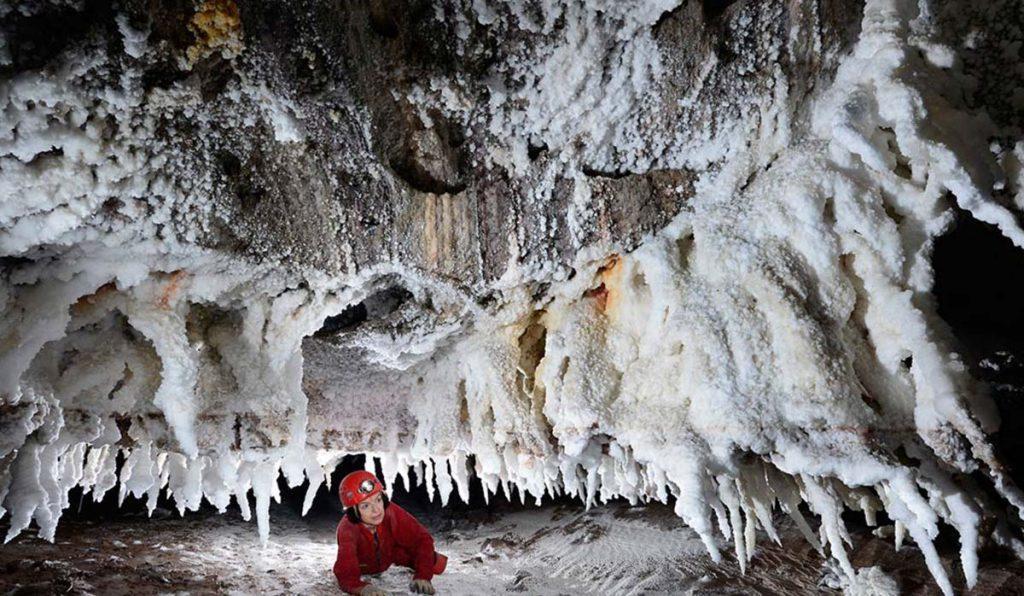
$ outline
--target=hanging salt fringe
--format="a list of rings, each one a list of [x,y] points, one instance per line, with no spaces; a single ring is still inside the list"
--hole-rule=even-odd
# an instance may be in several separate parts
[[[455,483],[459,496],[463,503],[469,504],[469,480],[466,453],[458,449],[450,456],[449,461],[450,468],[452,472],[452,477]]]
[[[442,506],[447,506],[448,499],[453,489],[451,476],[448,469],[448,460],[445,458],[435,458],[435,477]]]
[[[771,512],[774,507],[775,500],[768,485],[765,468],[762,463],[758,462],[752,465],[742,468],[740,477],[737,481],[737,486],[746,511],[752,511],[759,524],[776,544],[782,544],[774,528],[771,517]]]
[[[412,470],[414,478],[413,483],[414,485],[421,484],[425,484],[426,473],[425,470],[425,463],[422,459],[414,465]]]
[[[406,491],[412,491],[413,487],[410,480],[410,470],[415,470],[414,464],[406,462],[404,464],[399,466],[398,473],[400,478],[402,479],[403,487]]]
[[[720,475],[718,479],[718,494],[724,506],[728,509],[729,515],[728,519],[733,539],[736,558],[742,573],[745,574],[747,564],[749,560],[746,540],[743,531],[743,524],[738,496],[735,491],[734,480]]]
[[[184,516],[185,510],[194,511],[198,509],[202,496],[202,476],[206,458],[191,460],[180,454],[173,453],[167,455],[165,468],[168,494],[174,501],[180,515]]]
[[[255,464],[252,468],[251,476],[252,488],[255,498],[257,522],[260,541],[261,545],[267,546],[269,539],[269,507],[271,498],[278,497],[277,484],[280,462],[272,461],[263,461]]]
[[[711,507],[715,514],[718,524],[719,530],[725,540],[733,540],[733,529],[730,524],[730,513],[727,512],[727,505],[724,501],[721,496],[720,480],[716,478],[709,481],[709,488],[714,491],[714,497],[708,500]]]
[[[887,498],[886,509],[889,515],[907,530],[924,556],[926,564],[936,582],[945,594],[953,595],[953,589],[933,543],[933,539],[937,533],[937,527],[929,524],[930,520],[928,515],[924,515],[924,525],[904,500],[915,501],[920,499],[920,495],[912,488],[902,487],[903,479],[898,479],[894,482],[888,481],[883,483],[885,493]],[[902,541],[902,533],[897,526],[898,540]]]
[[[233,491],[236,501],[239,506],[242,518],[246,521],[251,520],[251,510],[249,500],[249,490],[251,486],[252,462],[240,462],[238,466],[236,480],[233,484]]]
[[[330,473],[321,466],[315,451],[308,449],[305,465],[305,469],[304,473],[309,483],[304,497],[301,514],[305,516],[312,507],[315,497],[320,487],[326,483],[330,488]]]
[[[490,485],[485,482],[481,482],[483,497],[485,505],[489,505],[490,501],[490,496],[492,489]]]
[[[791,143],[789,103],[758,106],[758,121],[774,122],[699,174],[693,191],[671,190],[688,205],[672,223],[644,238],[633,251],[609,258],[603,241],[577,253],[571,278],[547,279],[530,263],[530,282],[552,282],[540,300],[517,283],[524,271],[513,266],[501,283],[508,303],[484,313],[472,298],[395,263],[328,281],[281,274],[183,246],[162,246],[130,263],[113,242],[73,248],[84,258],[38,264],[1,283],[0,397],[5,405],[0,449],[0,517],[11,516],[7,541],[34,522],[49,540],[73,485],[100,498],[118,484],[118,500],[145,497],[150,514],[165,486],[180,513],[197,508],[203,497],[223,512],[234,496],[244,518],[250,519],[252,490],[260,541],[269,541],[269,502],[280,499],[279,474],[293,487],[308,479],[304,514],[334,467],[307,445],[307,399],[302,389],[302,339],[370,290],[381,275],[399,275],[417,292],[442,300],[440,289],[459,295],[438,309],[475,317],[432,363],[431,398],[409,403],[400,422],[381,418],[386,445],[372,443],[364,467],[382,476],[389,496],[399,475],[447,503],[452,491],[469,500],[467,454],[472,453],[486,503],[499,488],[510,501],[570,493],[589,507],[620,497],[632,504],[675,497],[675,512],[698,533],[713,560],[721,558],[714,525],[732,545],[743,572],[754,554],[758,527],[779,543],[771,515],[778,505],[815,549],[828,552],[853,579],[843,510],[861,510],[872,526],[878,510],[892,517],[897,550],[909,531],[943,592],[953,589],[933,544],[942,522],[959,532],[961,564],[969,587],[977,582],[979,530],[986,515],[995,519],[994,540],[1024,554],[1024,547],[1000,514],[1004,503],[1024,510],[1024,497],[1007,477],[985,433],[994,429],[982,401],[971,399],[966,368],[935,336],[934,310],[921,299],[932,288],[931,242],[950,222],[949,198],[1023,247],[1024,234],[1011,211],[991,196],[992,181],[1004,177],[988,147],[992,126],[933,93],[955,67],[936,67],[917,50],[956,57],[925,30],[928,14],[913,0],[867,0],[857,45],[843,55],[829,88],[809,98],[805,139]],[[11,88],[33,97],[31,121],[45,122],[53,105],[85,119],[94,101],[65,84],[55,89],[28,73]],[[238,417],[206,411],[203,376],[220,368],[225,386],[237,386]],[[568,220],[577,249],[584,245],[592,183],[576,171]],[[196,304],[223,307],[238,324],[214,331],[192,329],[189,316]],[[913,430],[900,444],[918,464],[897,464],[895,440],[875,440],[891,421]],[[975,470],[989,477],[1001,498],[995,505],[961,485]],[[54,202],[40,212],[91,214],[93,205]],[[11,132],[29,103],[11,100],[7,106]],[[369,341],[364,349],[392,365],[401,359]],[[65,352],[90,354],[62,371]],[[801,511],[804,502],[818,518],[817,534]],[[254,448],[268,426],[274,447]],[[662,159],[667,165],[692,159],[669,151]],[[10,233],[5,241],[25,244],[12,255],[34,245]],[[53,232],[26,218],[20,228]],[[563,165],[580,170],[570,150]],[[0,144],[20,141],[0,133]],[[130,419],[127,437],[117,428]]]
[[[435,471],[434,469],[435,463],[433,458],[429,458],[423,462],[423,467],[424,477],[423,481],[427,491],[428,499],[431,503],[434,499],[435,489],[434,477],[435,479]]]
[[[772,468],[767,468],[769,484],[777,497],[781,509],[789,515],[804,538],[820,555],[824,555],[822,542],[814,534],[806,519],[798,508],[803,501],[800,495],[798,486],[795,480],[790,477],[776,471]]]
[[[380,462],[381,476],[383,483],[385,492],[390,499],[392,497],[394,488],[394,480],[398,474],[398,463],[395,456],[390,453],[383,453],[379,458]]]
[[[821,519],[821,532],[823,536],[823,541],[829,545],[831,556],[835,558],[843,570],[851,580],[856,577],[856,573],[848,558],[844,544],[849,542],[848,534],[844,523],[841,517],[842,507],[839,499],[832,488],[820,479],[805,475],[800,475],[801,481],[806,501],[810,507]]]

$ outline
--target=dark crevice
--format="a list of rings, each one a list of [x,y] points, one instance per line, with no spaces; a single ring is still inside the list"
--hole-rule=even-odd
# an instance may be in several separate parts
[[[370,28],[379,35],[387,39],[393,39],[398,37],[400,32],[399,24],[394,15],[400,14],[402,7],[390,5],[391,3],[380,0],[374,0],[370,2],[368,19]]]
[[[446,184],[433,178],[429,174],[425,174],[422,169],[415,164],[405,160],[400,160],[391,163],[392,168],[396,175],[407,183],[414,189],[428,194],[457,194],[465,190],[467,186],[465,183],[451,184]]]
[[[397,310],[404,304],[413,298],[413,294],[408,290],[401,286],[391,286],[376,292],[364,300],[369,318],[374,319],[384,318]]]
[[[348,306],[340,314],[327,317],[318,331],[314,333],[314,337],[322,338],[353,330],[367,320],[367,309],[364,303],[361,302],[357,304]]]
[[[883,208],[887,216],[898,226],[903,222],[904,218],[902,215],[897,212],[895,206],[888,202],[883,202]]]
[[[588,177],[595,177],[599,178],[616,179],[614,180],[625,178],[634,174],[633,172],[621,170],[612,170],[608,171],[592,168],[588,166],[584,166],[582,169],[583,174]]]
[[[742,193],[752,184],[756,177],[757,171],[755,170],[750,174],[739,188],[738,191]]]
[[[702,0],[702,8],[705,19],[710,20],[718,19],[720,17],[728,10],[731,5],[736,4],[738,0]]]
[[[148,70],[143,73],[141,80],[143,90],[148,92],[152,89],[166,89],[170,88],[175,84],[188,78],[189,74],[187,71],[180,71],[167,67],[161,67]]]
[[[467,396],[465,379],[460,379],[457,386],[457,390],[459,398],[459,415],[460,423],[467,426],[470,422],[470,416]]]
[[[32,259],[20,256],[0,256],[0,274],[6,274],[23,266],[28,265],[34,262]]]
[[[56,147],[52,147],[48,150],[40,152],[33,156],[27,165],[37,165],[47,159],[55,159],[63,156],[64,152],[62,148]]]
[[[909,159],[900,149],[896,140],[895,132],[891,128],[885,127],[880,128],[886,135],[886,139],[887,147],[894,157],[896,162],[893,171],[897,176],[908,180],[912,178],[912,172],[909,163]]]
[[[538,145],[532,142],[528,144],[527,153],[530,161],[535,161],[543,154],[548,153],[548,147],[546,144],[542,143]]]
[[[466,158],[463,148],[466,137],[458,123],[452,122],[439,110],[429,110],[427,121],[422,121],[420,116],[403,112],[404,125],[389,124],[390,128],[398,126],[401,137],[391,152],[388,162],[395,174],[415,190],[432,194],[457,194],[465,190],[467,186],[465,179]]]
[[[489,308],[493,307],[498,304],[499,300],[499,295],[496,291],[492,291],[479,297],[476,301],[478,306],[482,308]]]
[[[312,335],[317,338],[327,338],[358,329],[366,321],[384,319],[399,309],[404,304],[413,298],[412,293],[402,286],[391,286],[374,293],[361,302],[347,307],[339,314],[327,317],[319,330]]]
[[[877,414],[881,413],[881,407],[879,401],[871,395],[867,393],[862,393],[861,396],[862,401],[873,411]]]
[[[108,393],[107,400],[113,400],[117,397],[117,393],[123,388],[127,380],[131,379],[133,375],[132,371],[126,364],[123,370],[124,370],[123,376],[119,379]]]
[[[676,246],[678,253],[678,262],[684,268],[689,266],[689,259],[692,252],[695,241],[694,233],[690,233],[681,237],[676,240]]]
[[[40,68],[46,65],[63,52],[86,40],[90,32],[97,28],[110,29],[115,26],[111,3],[94,0],[80,4],[81,10],[76,10],[74,6],[48,6],[40,2],[39,13],[27,15],[16,9],[5,15],[2,28],[11,60],[10,64],[0,66],[0,80],[7,78],[15,72]],[[110,34],[109,38],[120,40],[120,35]]]
[[[252,211],[263,201],[268,191],[261,185],[250,178],[243,167],[241,159],[229,151],[225,150],[217,153],[216,159],[229,186],[233,191],[241,208],[248,213]]]
[[[121,199],[115,197],[113,198],[109,198],[104,201],[101,208],[107,216],[112,216],[118,212],[126,204]]]
[[[207,102],[212,101],[223,91],[231,80],[238,78],[231,66],[220,54],[214,54],[202,60],[193,70],[198,83],[202,99]]]
[[[834,198],[829,197],[825,201],[822,214],[823,220],[829,229],[834,229],[836,222]]]
[[[248,184],[243,184],[239,186],[237,194],[239,203],[244,211],[253,211],[266,196],[266,190],[259,186]]]
[[[218,161],[224,174],[230,178],[237,178],[241,173],[241,163],[240,159],[229,151],[220,151],[217,156]]]
[[[939,303],[939,315],[952,326],[958,337],[964,333],[984,338],[990,343],[1024,343],[1024,309],[1020,309],[1020,297],[1024,291],[1024,251],[1016,247],[993,225],[977,221],[968,213],[954,206],[957,214],[954,228],[936,241],[933,263],[936,275],[935,293]]]

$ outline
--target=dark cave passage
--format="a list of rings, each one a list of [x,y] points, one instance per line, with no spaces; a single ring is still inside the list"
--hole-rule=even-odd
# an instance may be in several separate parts
[[[1024,252],[1012,244],[995,226],[978,221],[958,208],[955,228],[937,239],[934,253],[935,289],[939,315],[950,326],[973,376],[986,383],[999,411],[1002,423],[994,441],[1017,483],[1024,481],[1024,307],[1020,300],[1024,287]]]

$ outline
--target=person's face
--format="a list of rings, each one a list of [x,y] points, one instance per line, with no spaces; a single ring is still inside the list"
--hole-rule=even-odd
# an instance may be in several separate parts
[[[357,507],[361,521],[366,524],[372,526],[377,526],[382,522],[384,515],[384,507],[382,493],[378,493],[372,497],[358,504]]]

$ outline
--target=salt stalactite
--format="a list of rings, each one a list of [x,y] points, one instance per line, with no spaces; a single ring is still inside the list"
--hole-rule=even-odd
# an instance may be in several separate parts
[[[957,530],[967,586],[978,582],[977,550],[991,518],[995,541],[1024,552],[1002,509],[1024,505],[986,437],[995,427],[991,404],[974,393],[965,367],[945,342],[932,300],[932,242],[951,224],[951,201],[1024,247],[1012,210],[991,196],[997,181],[1021,195],[1022,143],[999,159],[987,148],[991,122],[966,112],[935,90],[948,82],[952,50],[929,38],[926,2],[868,0],[858,42],[811,105],[809,129],[793,135],[788,90],[781,81],[748,130],[693,155],[666,150],[667,165],[710,160],[676,219],[627,252],[607,238],[577,249],[571,276],[517,262],[520,238],[510,238],[509,270],[493,286],[499,303],[487,310],[438,277],[392,262],[332,277],[198,247],[195,236],[154,241],[173,221],[171,206],[202,210],[202,196],[152,198],[162,206],[149,214],[146,192],[171,192],[155,163],[141,163],[133,147],[155,133],[142,124],[130,143],[106,130],[92,98],[73,83],[103,57],[70,59],[60,83],[36,74],[0,83],[5,120],[0,142],[5,177],[0,204],[0,247],[6,257],[37,248],[52,256],[17,268],[0,285],[0,516],[11,516],[7,542],[34,522],[50,541],[71,487],[80,486],[98,500],[110,490],[146,500],[151,513],[163,491],[183,515],[205,499],[223,512],[233,500],[267,545],[280,475],[293,487],[308,481],[304,513],[343,455],[363,453],[369,470],[380,468],[388,491],[423,483],[430,498],[468,500],[470,473],[481,481],[485,499],[499,492],[525,502],[568,493],[588,508],[618,497],[636,503],[674,501],[675,513],[697,532],[714,561],[731,549],[741,569],[755,563],[758,532],[778,542],[771,516],[776,508],[791,516],[804,538],[855,580],[843,511],[863,511],[869,525],[882,510],[893,520],[896,548],[909,534],[944,593],[954,589],[933,543],[943,523]],[[663,66],[649,29],[671,3],[614,9],[621,31],[600,30],[598,13],[575,5],[566,10],[563,44],[549,53],[507,107],[490,115],[495,131],[518,127],[554,146],[571,147],[577,138],[602,138],[583,156],[563,152],[551,167],[576,168],[568,218],[576,242],[598,216],[584,163],[609,162],[616,151],[638,156],[643,134],[621,128]],[[303,386],[305,338],[395,277],[452,319],[379,333],[361,330],[352,343],[386,382],[369,383],[363,369],[342,380],[336,394]],[[126,89],[100,101],[107,113],[124,115],[138,107],[140,70],[128,68]],[[120,197],[138,209],[138,227],[119,221],[99,230],[103,200]],[[344,427],[355,409],[345,400],[363,390],[377,400],[362,429]],[[589,75],[605,42],[619,63],[611,82]],[[525,169],[526,151],[508,150],[486,156],[513,173]],[[544,76],[568,66],[578,103]],[[145,40],[120,21],[132,56],[145,55]],[[65,153],[63,160],[29,164],[53,147]],[[964,479],[988,480],[1000,503]],[[645,156],[629,162],[639,173],[655,167]],[[167,102],[195,100],[183,92],[163,91]],[[544,4],[544,15],[562,14],[562,6]],[[15,186],[26,188],[25,201],[11,199]]]
[[[263,541],[270,534],[267,513],[279,468],[291,485],[322,482],[326,473],[304,447],[305,399],[300,390],[301,368],[298,343],[320,319],[321,305],[305,315],[306,294],[284,291],[262,311],[250,304],[248,312],[260,312],[256,338],[242,334],[237,344],[225,345],[217,366],[204,342],[218,343],[225,325],[237,325],[229,310],[206,313],[194,305],[211,286],[200,279],[194,292],[182,273],[128,278],[124,270],[112,265],[106,272],[78,273],[62,292],[50,291],[48,299],[62,302],[52,310],[67,316],[31,318],[29,306],[38,300],[32,291],[13,295],[17,305],[8,312],[25,314],[4,320],[29,340],[19,346],[24,352],[8,353],[6,372],[25,376],[4,394],[19,416],[4,418],[6,470],[3,494],[4,509],[13,515],[8,541],[34,519],[50,538],[71,487],[80,484],[98,500],[117,482],[120,503],[129,495],[146,499],[151,514],[159,492],[166,490],[181,512],[197,509],[203,496],[223,511],[233,494],[244,512],[249,508],[246,495],[250,487],[256,492],[256,512]],[[259,404],[240,412],[266,421],[268,426],[249,425],[245,432],[263,432],[264,457],[258,464],[239,460],[237,442],[254,440],[228,431],[237,411],[197,393],[205,387],[211,390],[226,380],[240,384],[251,404],[265,403],[268,416],[258,416]],[[119,433],[114,416],[132,416],[127,435]],[[214,332],[200,340],[188,335],[205,323]],[[125,330],[141,339],[135,344],[125,344]],[[124,453],[124,463],[115,476],[117,452]],[[60,336],[56,330],[62,326],[69,335]],[[121,288],[105,280],[119,279]],[[217,286],[231,280],[220,276]]]

